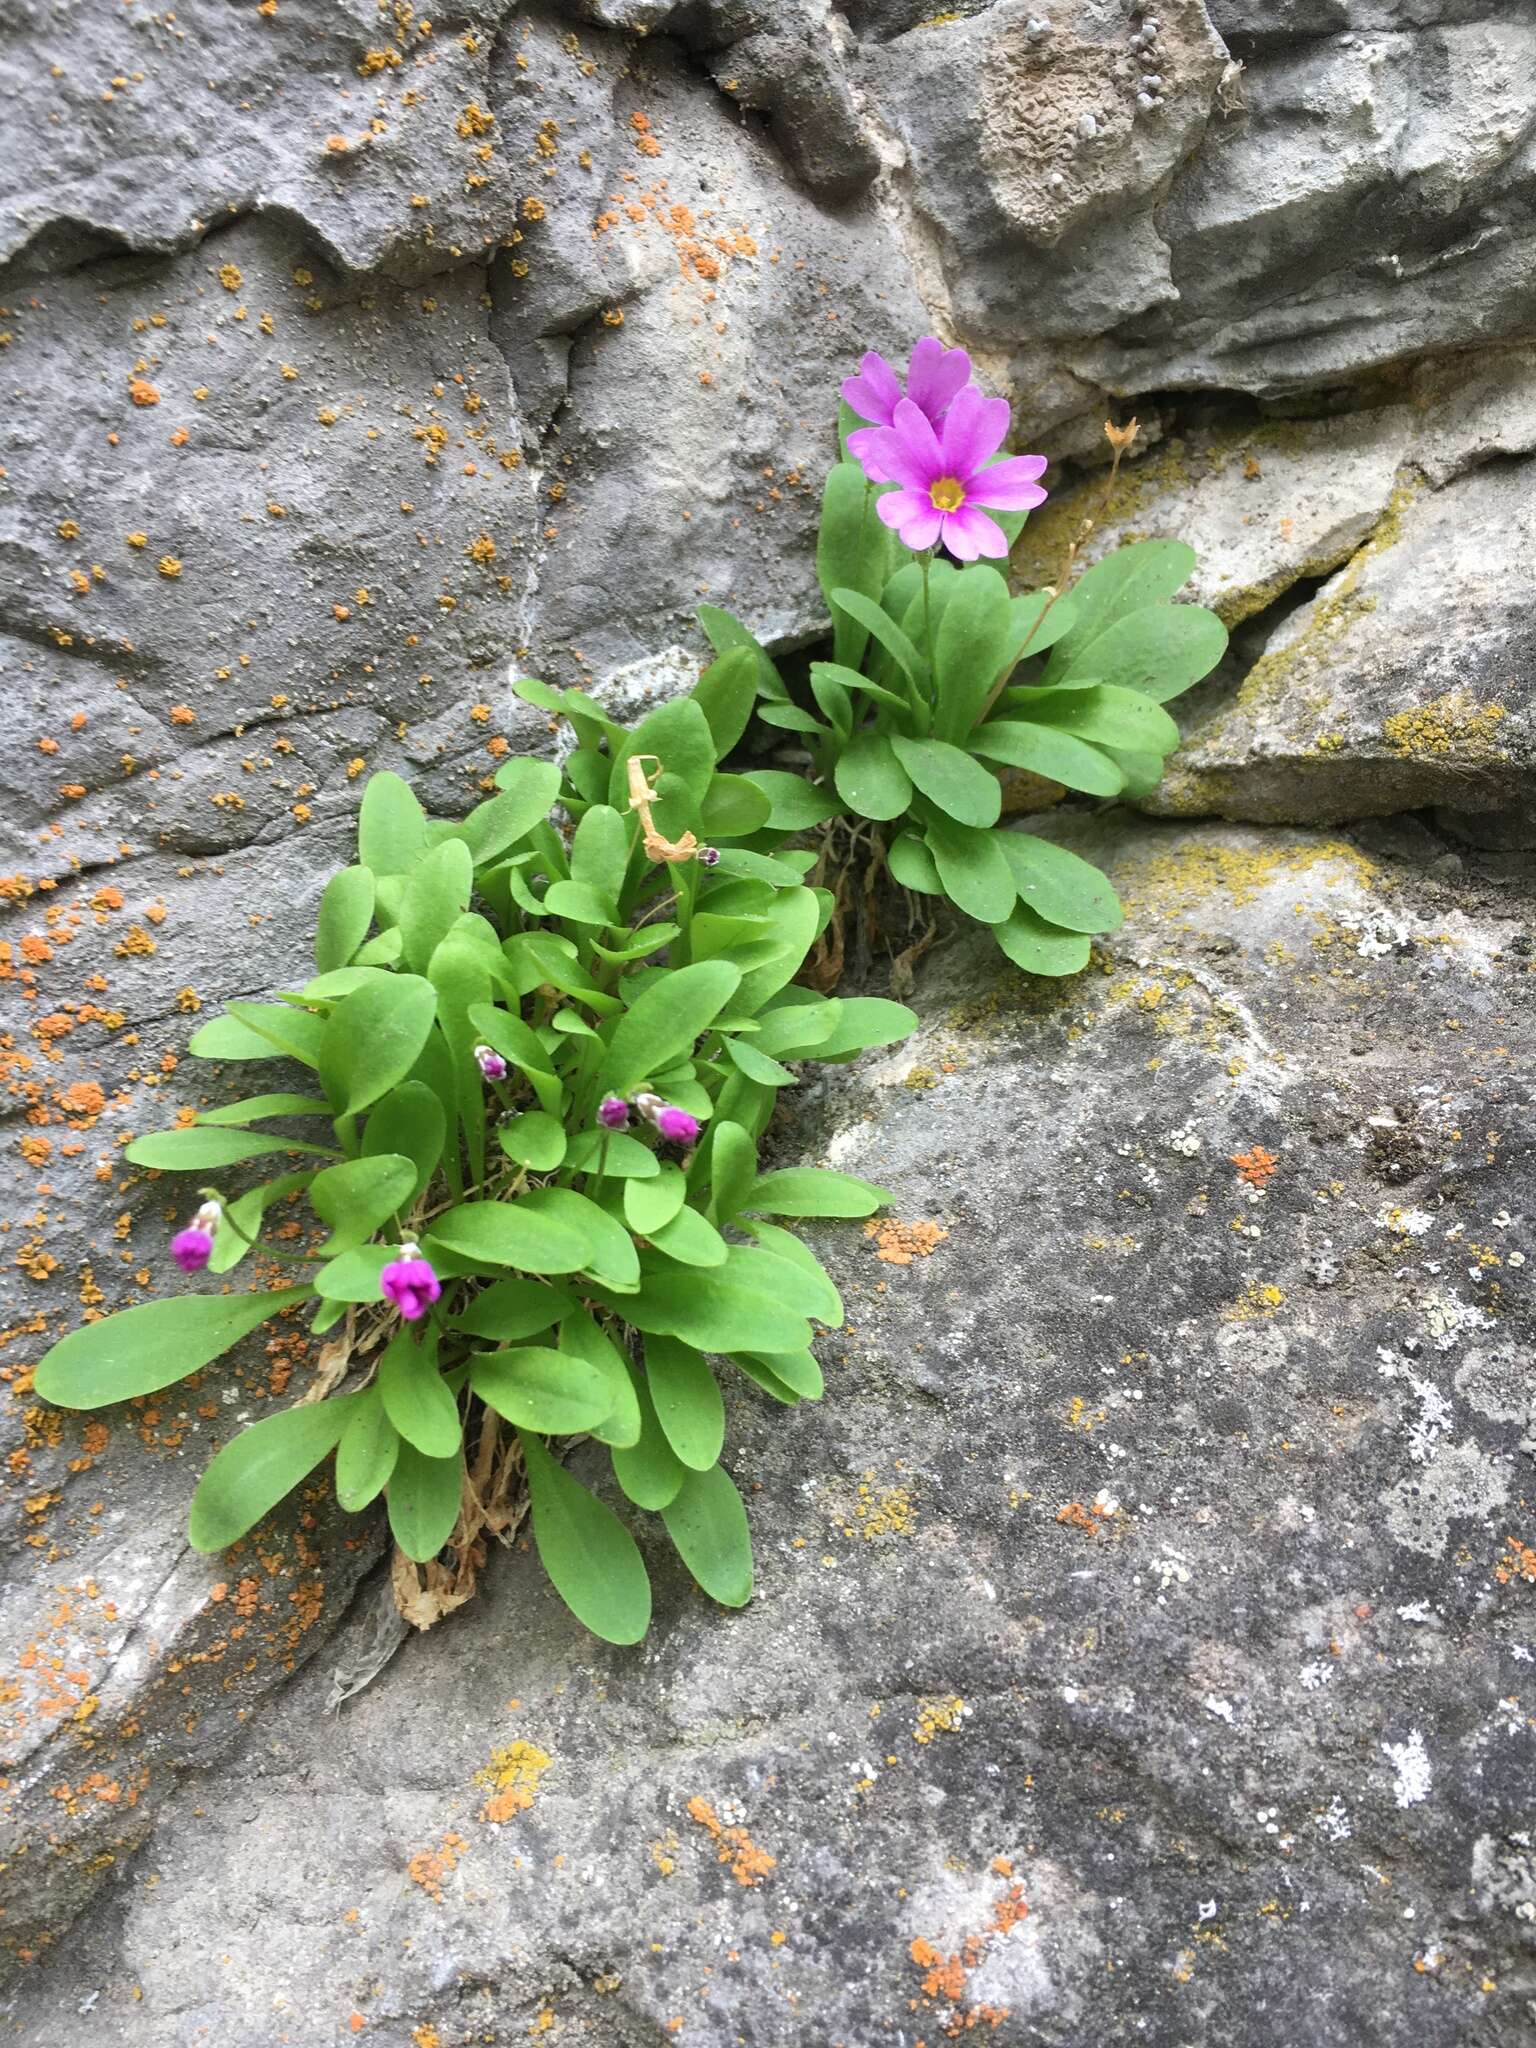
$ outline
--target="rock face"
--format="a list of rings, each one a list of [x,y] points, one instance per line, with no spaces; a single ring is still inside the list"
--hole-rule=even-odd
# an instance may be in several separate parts
[[[330,2040],[351,2021],[416,2048],[557,2019],[595,2040],[874,2040],[1007,2006],[997,2038],[1063,2038],[1095,2023],[1184,2042],[1228,2009],[1273,2011],[1297,2039],[1517,2039],[1529,2026],[1532,1877],[1519,1800],[1528,1595],[1529,1393],[1521,1386],[1526,904],[1514,889],[1532,830],[1531,470],[1536,443],[1536,7],[1485,0],[1063,0],[941,13],[917,0],[468,2],[441,19],[355,0],[148,12],[36,0],[0,43],[0,354],[9,408],[0,492],[0,650],[12,728],[0,770],[0,953],[8,1088],[0,1962],[17,1976],[16,2038],[132,2040]],[[468,804],[503,753],[552,743],[505,686],[508,661],[641,704],[691,672],[701,597],[790,646],[822,627],[808,546],[839,376],[931,327],[966,345],[1056,469],[1017,566],[1046,580],[1092,494],[1107,409],[1147,427],[1099,535],[1187,533],[1234,649],[1186,707],[1188,746],[1153,803],[1181,819],[1113,826],[1134,910],[1106,965],[1053,995],[983,990],[963,949],[935,964],[921,992],[930,1038],[784,1134],[894,1179],[909,1232],[838,1244],[854,1318],[837,1399],[786,1424],[741,1411],[766,1566],[760,1605],[724,1621],[681,1587],[643,1659],[596,1658],[517,1557],[451,1631],[416,1644],[334,1727],[315,1718],[336,1667],[370,1662],[371,1595],[305,1675],[378,1553],[375,1528],[302,1513],[227,1560],[192,1558],[180,1536],[195,1474],[233,1420],[290,1398],[313,1364],[297,1336],[190,1391],[89,1422],[42,1409],[28,1373],[52,1335],[162,1286],[169,1195],[120,1163],[127,1137],[232,1084],[180,1063],[196,1015],[300,972],[324,875],[346,854],[363,770],[401,767],[443,812]],[[1385,855],[1284,830],[1412,809],[1436,818],[1383,829]],[[115,1916],[63,1937],[104,1880]]]
[[[149,1858],[113,1881],[92,1926],[14,2004],[14,2039],[44,2048],[68,1992],[112,2043],[318,2044],[358,2027],[390,2046],[550,2033],[593,2042],[934,2040],[969,2022],[998,2042],[1208,2038],[1229,2012],[1264,2014],[1264,2039],[1337,2043],[1523,2039],[1536,1993],[1530,1937],[1531,1381],[1530,891],[1489,870],[1448,885],[1425,868],[1428,834],[1395,830],[1367,846],[1312,833],[1134,824],[1074,836],[1111,865],[1133,921],[1074,985],[1026,985],[966,940],[936,958],[920,995],[921,1035],[807,1103],[787,1146],[884,1179],[896,1194],[891,1221],[821,1228],[853,1326],[829,1347],[826,1403],[787,1414],[738,1389],[731,1425],[762,1566],[754,1605],[725,1619],[658,1559],[658,1623],[646,1650],[613,1653],[581,1635],[524,1553],[499,1558],[463,1619],[408,1648],[335,1722],[323,1713],[333,1651],[318,1657],[228,1763],[172,1795]]]

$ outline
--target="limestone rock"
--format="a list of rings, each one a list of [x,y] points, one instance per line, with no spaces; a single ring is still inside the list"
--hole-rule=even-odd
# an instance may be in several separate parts
[[[542,2029],[602,2043],[933,2040],[968,2018],[997,2043],[1206,2039],[1259,2011],[1267,2037],[1334,2048],[1521,2039],[1535,1987],[1528,1926],[1530,1567],[1517,1505],[1531,1490],[1529,1106],[1520,1073],[1533,1052],[1528,890],[1465,875],[1453,891],[1425,872],[1424,849],[1393,852],[1314,834],[1119,821],[1058,826],[1113,869],[1131,916],[1092,970],[1067,985],[1022,984],[971,941],[934,956],[920,984],[921,1037],[813,1090],[785,1143],[890,1184],[891,1221],[820,1228],[854,1327],[825,1346],[830,1392],[821,1407],[771,1413],[752,1389],[732,1389],[732,1463],[749,1493],[761,1571],[754,1604],[724,1616],[658,1555],[657,1624],[644,1651],[604,1650],[566,1617],[528,1554],[501,1557],[478,1600],[328,1720],[329,1659],[315,1660],[236,1756],[170,1797],[150,1865],[116,1872],[95,1917],[19,1991],[8,2016],[18,2048],[53,2048],[61,2013],[88,2006],[95,2039],[142,2048],[208,2033],[235,2048],[317,2048],[358,2027],[388,2047]]]
[[[1482,467],[1430,495],[1405,485],[1369,540],[1318,593],[1274,630],[1232,699],[1195,724],[1147,807],[1164,812],[1213,811],[1232,817],[1339,820],[1439,804],[1463,813],[1507,810],[1527,814],[1536,795],[1536,697],[1533,693],[1536,526],[1529,464]]]

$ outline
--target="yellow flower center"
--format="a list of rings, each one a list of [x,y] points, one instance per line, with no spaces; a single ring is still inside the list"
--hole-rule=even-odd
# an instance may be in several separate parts
[[[963,505],[965,497],[964,485],[955,477],[941,477],[930,486],[930,501],[934,508],[944,512],[955,512]]]

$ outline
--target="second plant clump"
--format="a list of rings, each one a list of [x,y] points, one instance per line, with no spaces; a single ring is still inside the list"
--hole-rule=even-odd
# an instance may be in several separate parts
[[[807,704],[741,622],[707,606],[699,619],[718,656],[693,689],[626,731],[590,695],[524,679],[521,694],[569,721],[576,743],[561,764],[515,758],[498,770],[497,792],[460,822],[430,818],[399,776],[375,774],[362,800],[357,861],[331,878],[319,907],[314,974],[268,1003],[234,1002],[188,1048],[216,1064],[295,1061],[311,1081],[211,1108],[126,1148],[134,1165],[203,1177],[269,1159],[277,1176],[228,1199],[213,1185],[169,1249],[184,1273],[259,1271],[255,1289],[153,1300],[72,1331],[37,1366],[38,1394],[77,1409],[151,1395],[203,1369],[273,1316],[330,1338],[300,1402],[250,1423],[215,1453],[192,1502],[190,1540],[207,1551],[235,1542],[334,1455],[335,1494],[353,1512],[382,1496],[411,1590],[455,1559],[450,1606],[465,1595],[482,1531],[513,1526],[507,1488],[524,1474],[536,1547],[555,1588],[587,1628],[617,1644],[639,1641],[650,1621],[650,1579],[627,1522],[567,1471],[548,1441],[586,1433],[607,1447],[619,1492],[657,1515],[697,1583],[727,1606],[750,1598],[753,1560],[744,1506],[720,1460],[726,1413],[714,1359],[787,1406],[823,1393],[813,1327],[840,1328],[844,1310],[829,1275],[783,1219],[867,1216],[886,1198],[869,1182],[824,1169],[760,1169],[757,1145],[799,1062],[842,1062],[906,1036],[916,1019],[895,1001],[830,996],[795,981],[836,910],[834,894],[808,882],[843,819],[874,833],[894,881],[987,923],[1007,957],[1038,974],[1072,973],[1122,914],[1105,877],[1036,832],[1001,830],[1004,768],[1103,799],[1149,790],[1178,734],[1161,705],[1214,667],[1227,636],[1209,611],[1169,601],[1195,564],[1183,543],[1148,541],[1112,552],[1065,589],[1086,522],[1054,588],[1016,597],[996,568],[1041,490],[1044,457],[1002,455],[1009,407],[977,390],[967,356],[928,338],[913,351],[906,388],[876,355],[844,386],[843,445],[825,488],[816,566],[833,622],[832,658],[810,664]],[[794,736],[808,772],[722,768],[754,719]],[[296,1250],[298,1202],[312,1213],[311,1250]],[[1109,431],[1117,464],[1135,427]],[[822,853],[787,843],[819,830]]]

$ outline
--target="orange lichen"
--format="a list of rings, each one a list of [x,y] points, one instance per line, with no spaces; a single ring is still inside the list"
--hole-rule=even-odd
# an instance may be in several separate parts
[[[717,1846],[719,1862],[729,1867],[738,1884],[753,1889],[776,1867],[777,1859],[754,1843],[745,1828],[724,1826],[709,1801],[696,1795],[688,1803],[686,1810],[690,1819],[712,1837]]]
[[[1509,1535],[1505,1540],[1508,1556],[1500,1560],[1495,1569],[1495,1578],[1502,1586],[1517,1578],[1536,1586],[1536,1549]]]
[[[1255,1144],[1248,1151],[1231,1155],[1231,1162],[1238,1168],[1239,1178],[1255,1188],[1264,1189],[1274,1177],[1278,1163],[1277,1155],[1269,1152],[1263,1145]]]
[[[418,1851],[407,1862],[407,1876],[437,1904],[443,1901],[443,1882],[454,1870],[468,1843],[456,1832],[450,1831],[444,1835],[438,1849]]]
[[[947,1954],[921,1935],[911,1941],[908,1952],[913,1965],[922,1972],[921,1997],[924,2003],[940,2002],[949,2010],[941,2022],[941,2031],[953,2038],[983,2025],[995,2028],[1008,2016],[1008,2010],[987,2004],[967,2005],[965,1999],[971,1977],[997,1939],[1008,1936],[1029,1912],[1021,1884],[1014,1884],[996,1900],[986,1924],[979,1932],[966,1936],[958,1952]],[[993,1868],[1011,1872],[1012,1865],[1004,1858],[994,1859]]]
[[[538,1746],[522,1739],[492,1752],[489,1764],[476,1772],[476,1782],[491,1788],[491,1795],[480,1810],[479,1819],[489,1823],[501,1823],[532,1806],[541,1779],[554,1760]]]
[[[156,386],[136,375],[128,379],[128,394],[131,401],[136,407],[147,408],[156,405],[160,402],[160,394]]]
[[[904,1223],[894,1219],[874,1219],[865,1223],[865,1234],[874,1241],[876,1258],[891,1265],[908,1266],[917,1258],[927,1258],[949,1234],[947,1230],[933,1222]]]

